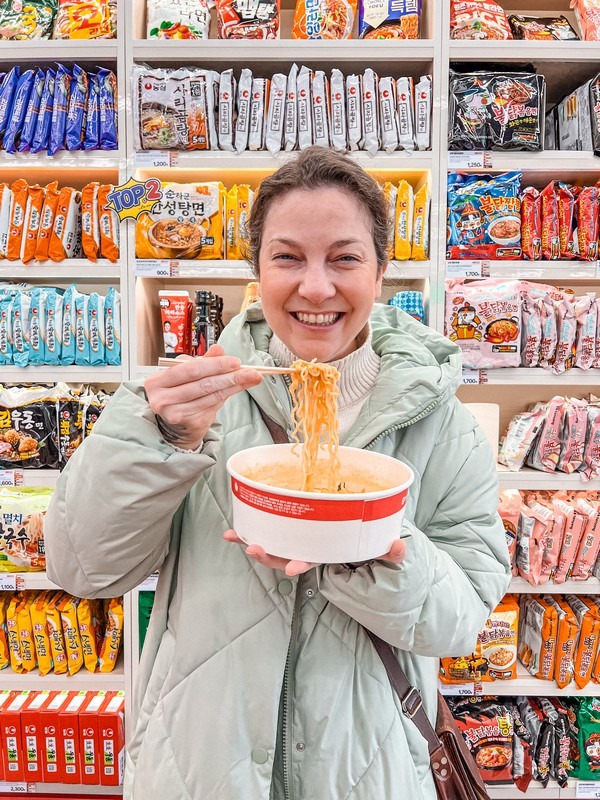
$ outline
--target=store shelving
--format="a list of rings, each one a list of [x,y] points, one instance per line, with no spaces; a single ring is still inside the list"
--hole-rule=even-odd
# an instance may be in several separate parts
[[[84,259],[71,259],[63,262],[33,262],[25,266],[19,266],[19,262],[0,260],[0,280],[29,281],[75,281],[79,282],[100,281],[109,281],[118,282],[120,278],[120,267],[105,259],[99,260],[95,263]]]
[[[126,374],[122,366],[31,366],[25,367],[7,366],[2,368],[2,379],[8,382],[51,382],[62,381],[80,383],[96,383],[100,382],[107,383],[118,383],[125,379]]]
[[[503,465],[498,464],[497,472],[500,489],[554,490],[571,489],[579,489],[600,490],[600,479],[589,481],[584,480],[581,473],[568,474],[560,472],[549,473],[526,467],[518,471],[511,471]]]
[[[548,697],[573,696],[577,697],[581,696],[600,697],[600,684],[591,682],[583,689],[579,689],[574,682],[561,689],[553,680],[543,680],[531,675],[521,663],[517,661],[517,677],[512,680],[475,683],[476,695],[515,696]],[[461,684],[454,685],[442,685],[442,691],[447,696],[454,693],[458,695],[463,694],[460,690]]]
[[[38,690],[48,689],[52,690],[93,691],[120,691],[124,689],[126,680],[122,657],[121,663],[117,663],[113,671],[109,673],[92,673],[83,668],[74,675],[56,675],[52,673],[41,676],[38,668],[28,673],[16,673],[8,667],[0,672],[0,689],[23,690],[21,689]]]
[[[66,796],[76,796],[76,800],[82,797],[118,797],[122,795],[123,791],[122,787],[94,786],[84,786],[71,784],[53,783],[13,782],[0,781],[0,796],[33,794],[43,798],[48,795],[56,795],[61,797]]]
[[[600,594],[600,581],[596,578],[590,578],[584,581],[566,581],[562,584],[558,584],[551,582],[536,586],[529,584],[525,579],[518,577],[513,577],[511,581],[509,591],[515,593],[554,594],[558,593],[565,594]]]
[[[0,60],[4,62],[20,63],[26,61],[34,61],[38,63],[61,61],[71,62],[90,59],[90,50],[92,49],[94,62],[113,62],[118,59],[120,46],[118,40],[95,40],[92,45],[89,41],[81,40],[38,40],[34,41],[0,41]]]

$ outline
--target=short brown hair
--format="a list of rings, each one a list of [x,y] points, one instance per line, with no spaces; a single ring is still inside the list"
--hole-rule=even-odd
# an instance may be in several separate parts
[[[248,245],[245,255],[257,276],[259,276],[259,257],[265,220],[273,201],[294,190],[314,190],[319,188],[334,187],[346,192],[362,205],[370,218],[373,241],[376,253],[378,274],[384,269],[388,259],[389,212],[382,190],[372,177],[355,161],[347,155],[317,146],[312,146],[300,152],[298,156],[283,165],[274,173],[262,181],[253,203],[248,224]]]

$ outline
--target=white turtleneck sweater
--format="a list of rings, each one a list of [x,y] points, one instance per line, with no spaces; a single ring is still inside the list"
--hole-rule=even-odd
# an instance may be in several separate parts
[[[330,362],[340,372],[338,406],[339,432],[340,443],[344,440],[346,435],[358,416],[362,407],[372,392],[380,369],[380,358],[373,349],[371,343],[371,332],[370,327],[364,344],[344,358]],[[274,333],[269,343],[269,353],[278,365],[284,367],[290,366],[297,358]]]

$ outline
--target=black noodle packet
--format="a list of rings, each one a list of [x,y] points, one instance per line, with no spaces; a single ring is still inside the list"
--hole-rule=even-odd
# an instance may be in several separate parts
[[[508,19],[514,38],[519,39],[548,41],[563,40],[579,40],[578,35],[564,16],[550,17],[536,17],[511,14]]]
[[[538,151],[543,149],[545,106],[545,81],[544,76],[522,72],[501,72],[480,71],[468,73],[451,72],[449,90],[449,150],[517,150]]]

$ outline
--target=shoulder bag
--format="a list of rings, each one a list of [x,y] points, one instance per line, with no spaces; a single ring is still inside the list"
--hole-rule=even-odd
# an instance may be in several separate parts
[[[422,704],[422,696],[419,689],[411,685],[400,665],[391,646],[368,629],[364,628],[382,661],[388,675],[392,687],[399,698],[403,712],[416,726],[428,744],[430,763],[438,800],[491,800],[476,763],[468,748],[442,695],[438,691],[438,705],[435,729],[426,714]],[[288,437],[284,429],[267,416],[259,409],[261,416],[273,439],[276,444],[289,443]]]

